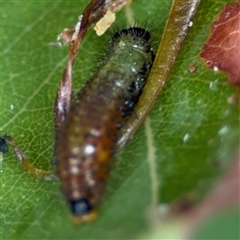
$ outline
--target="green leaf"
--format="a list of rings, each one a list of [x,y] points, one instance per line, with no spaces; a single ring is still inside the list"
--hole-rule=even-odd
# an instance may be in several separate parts
[[[151,222],[146,216],[149,206],[164,203],[169,203],[186,197],[194,201],[201,199],[210,185],[228,166],[238,146],[238,118],[239,114],[237,106],[229,103],[230,97],[237,93],[235,88],[227,84],[227,77],[221,73],[210,71],[199,57],[199,53],[210,31],[211,23],[228,0],[219,1],[202,1],[197,12],[195,19],[166,85],[162,93],[146,121],[126,147],[117,154],[111,173],[107,190],[100,206],[98,219],[90,224],[74,226],[69,217],[69,210],[60,191],[58,182],[47,182],[33,178],[24,172],[17,162],[12,151],[5,155],[1,164],[1,201],[2,239],[96,239],[137,238],[140,233],[149,234]],[[2,105],[1,129],[13,136],[31,162],[38,167],[48,169],[53,155],[54,130],[53,121],[53,105],[59,81],[67,61],[68,49],[49,46],[63,29],[74,24],[86,5],[88,1],[78,1],[35,2],[22,1],[6,2],[1,3],[2,17],[2,48],[1,83]],[[94,31],[89,31],[82,45],[74,67],[74,87],[76,91],[87,81],[99,63],[99,52],[102,56],[110,36],[97,37]],[[163,31],[171,5],[170,0],[152,1],[133,1],[130,9],[137,20],[156,24],[158,39]],[[126,26],[126,12],[122,11],[118,13],[117,26]],[[189,70],[189,65],[194,65],[196,69],[192,74]]]
[[[239,208],[234,207],[233,209],[231,208],[226,211],[223,211],[219,213],[209,217],[199,224],[198,229],[193,229],[195,230],[193,236],[189,239],[189,233],[187,233],[188,237],[182,237],[182,233],[186,228],[185,224],[186,224],[185,220],[176,218],[170,221],[166,221],[159,225],[159,224],[149,233],[142,235],[140,239],[147,239],[151,240],[158,239],[185,239],[204,240],[217,239],[221,240],[228,239],[235,240],[239,239]],[[189,220],[187,223],[188,226],[192,224]]]
[[[193,239],[197,239],[195,240],[202,239],[231,239],[235,240],[239,239],[240,234],[239,229],[239,223],[240,219],[239,212],[240,209],[230,209],[230,211],[219,214],[219,215],[209,219],[204,223],[202,225],[200,231],[199,229]]]

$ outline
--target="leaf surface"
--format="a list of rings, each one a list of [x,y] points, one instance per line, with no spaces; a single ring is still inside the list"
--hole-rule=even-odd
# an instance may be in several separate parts
[[[210,31],[211,23],[224,5],[230,1],[222,0],[220,1],[203,1],[200,5],[195,19],[166,85],[162,93],[146,121],[126,147],[117,154],[106,193],[100,206],[98,220],[88,225],[74,226],[70,220],[68,208],[60,191],[58,182],[46,182],[27,175],[17,163],[12,152],[4,156],[1,168],[1,192],[2,210],[1,215],[4,239],[97,239],[136,238],[140,232],[148,233],[151,223],[146,214],[149,206],[163,203],[167,204],[186,196],[193,201],[200,200],[208,187],[228,165],[238,146],[238,107],[227,100],[236,93],[236,88],[228,85],[226,76],[221,73],[209,70],[199,57],[200,50]],[[2,103],[1,126],[3,131],[10,132],[35,166],[48,169],[53,153],[54,130],[53,125],[53,105],[59,81],[67,61],[68,48],[50,47],[48,43],[55,41],[57,35],[65,28],[74,24],[86,5],[86,1],[35,2],[22,0],[17,2],[2,2],[2,65],[1,74]],[[89,31],[82,45],[74,67],[74,87],[76,92],[84,85],[100,62],[108,43],[109,36],[97,37],[93,31]],[[135,20],[153,22],[157,28],[157,39],[162,34],[172,1],[142,1],[133,1],[131,8]],[[127,20],[126,12],[122,11],[118,15],[117,25],[125,28]],[[188,71],[191,65],[195,65],[195,72]]]

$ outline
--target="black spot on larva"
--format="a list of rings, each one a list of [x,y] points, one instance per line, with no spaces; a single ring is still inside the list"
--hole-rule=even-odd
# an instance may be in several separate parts
[[[88,200],[84,198],[82,198],[78,200],[71,200],[70,203],[71,210],[72,214],[76,216],[83,215],[84,215],[88,213],[92,210],[92,207]]]
[[[139,70],[138,74],[146,75],[144,74],[149,71],[150,71],[150,70],[152,66],[152,64],[147,63],[149,64],[144,64],[142,68]]]
[[[117,129],[121,129],[124,125],[123,123],[117,123],[116,125]]]
[[[125,99],[125,103],[124,103],[127,108],[127,110],[124,110],[127,112],[132,110],[135,105],[135,101],[136,102],[134,98],[128,98],[130,99]]]

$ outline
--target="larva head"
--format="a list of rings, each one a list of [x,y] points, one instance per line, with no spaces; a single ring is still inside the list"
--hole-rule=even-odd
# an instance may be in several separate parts
[[[95,219],[97,215],[96,216],[96,212],[93,209],[92,205],[91,204],[88,200],[84,198],[81,198],[77,200],[73,200],[69,201],[72,214],[72,219],[74,223],[78,224],[84,222],[89,222]]]
[[[146,29],[138,27],[133,27],[126,29],[122,29],[115,33],[115,36],[114,34],[113,39],[116,39],[124,35],[129,35],[139,37],[145,39],[147,42],[150,38],[150,34]]]
[[[125,44],[134,47],[138,47],[136,48],[141,49],[144,51],[148,52],[151,50],[150,39],[150,33],[145,29],[137,27],[133,27],[126,29],[122,29],[115,33],[112,40],[113,46],[118,46],[123,40]]]

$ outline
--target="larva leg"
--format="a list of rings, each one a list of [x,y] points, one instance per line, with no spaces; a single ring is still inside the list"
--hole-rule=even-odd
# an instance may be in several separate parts
[[[56,180],[58,179],[56,175],[54,170],[45,170],[34,167],[28,160],[24,154],[18,146],[14,139],[10,136],[6,136],[8,135],[4,136],[4,140],[10,145],[15,153],[16,157],[18,161],[21,165],[25,171],[26,171],[31,175],[35,177],[40,178],[47,180]]]

